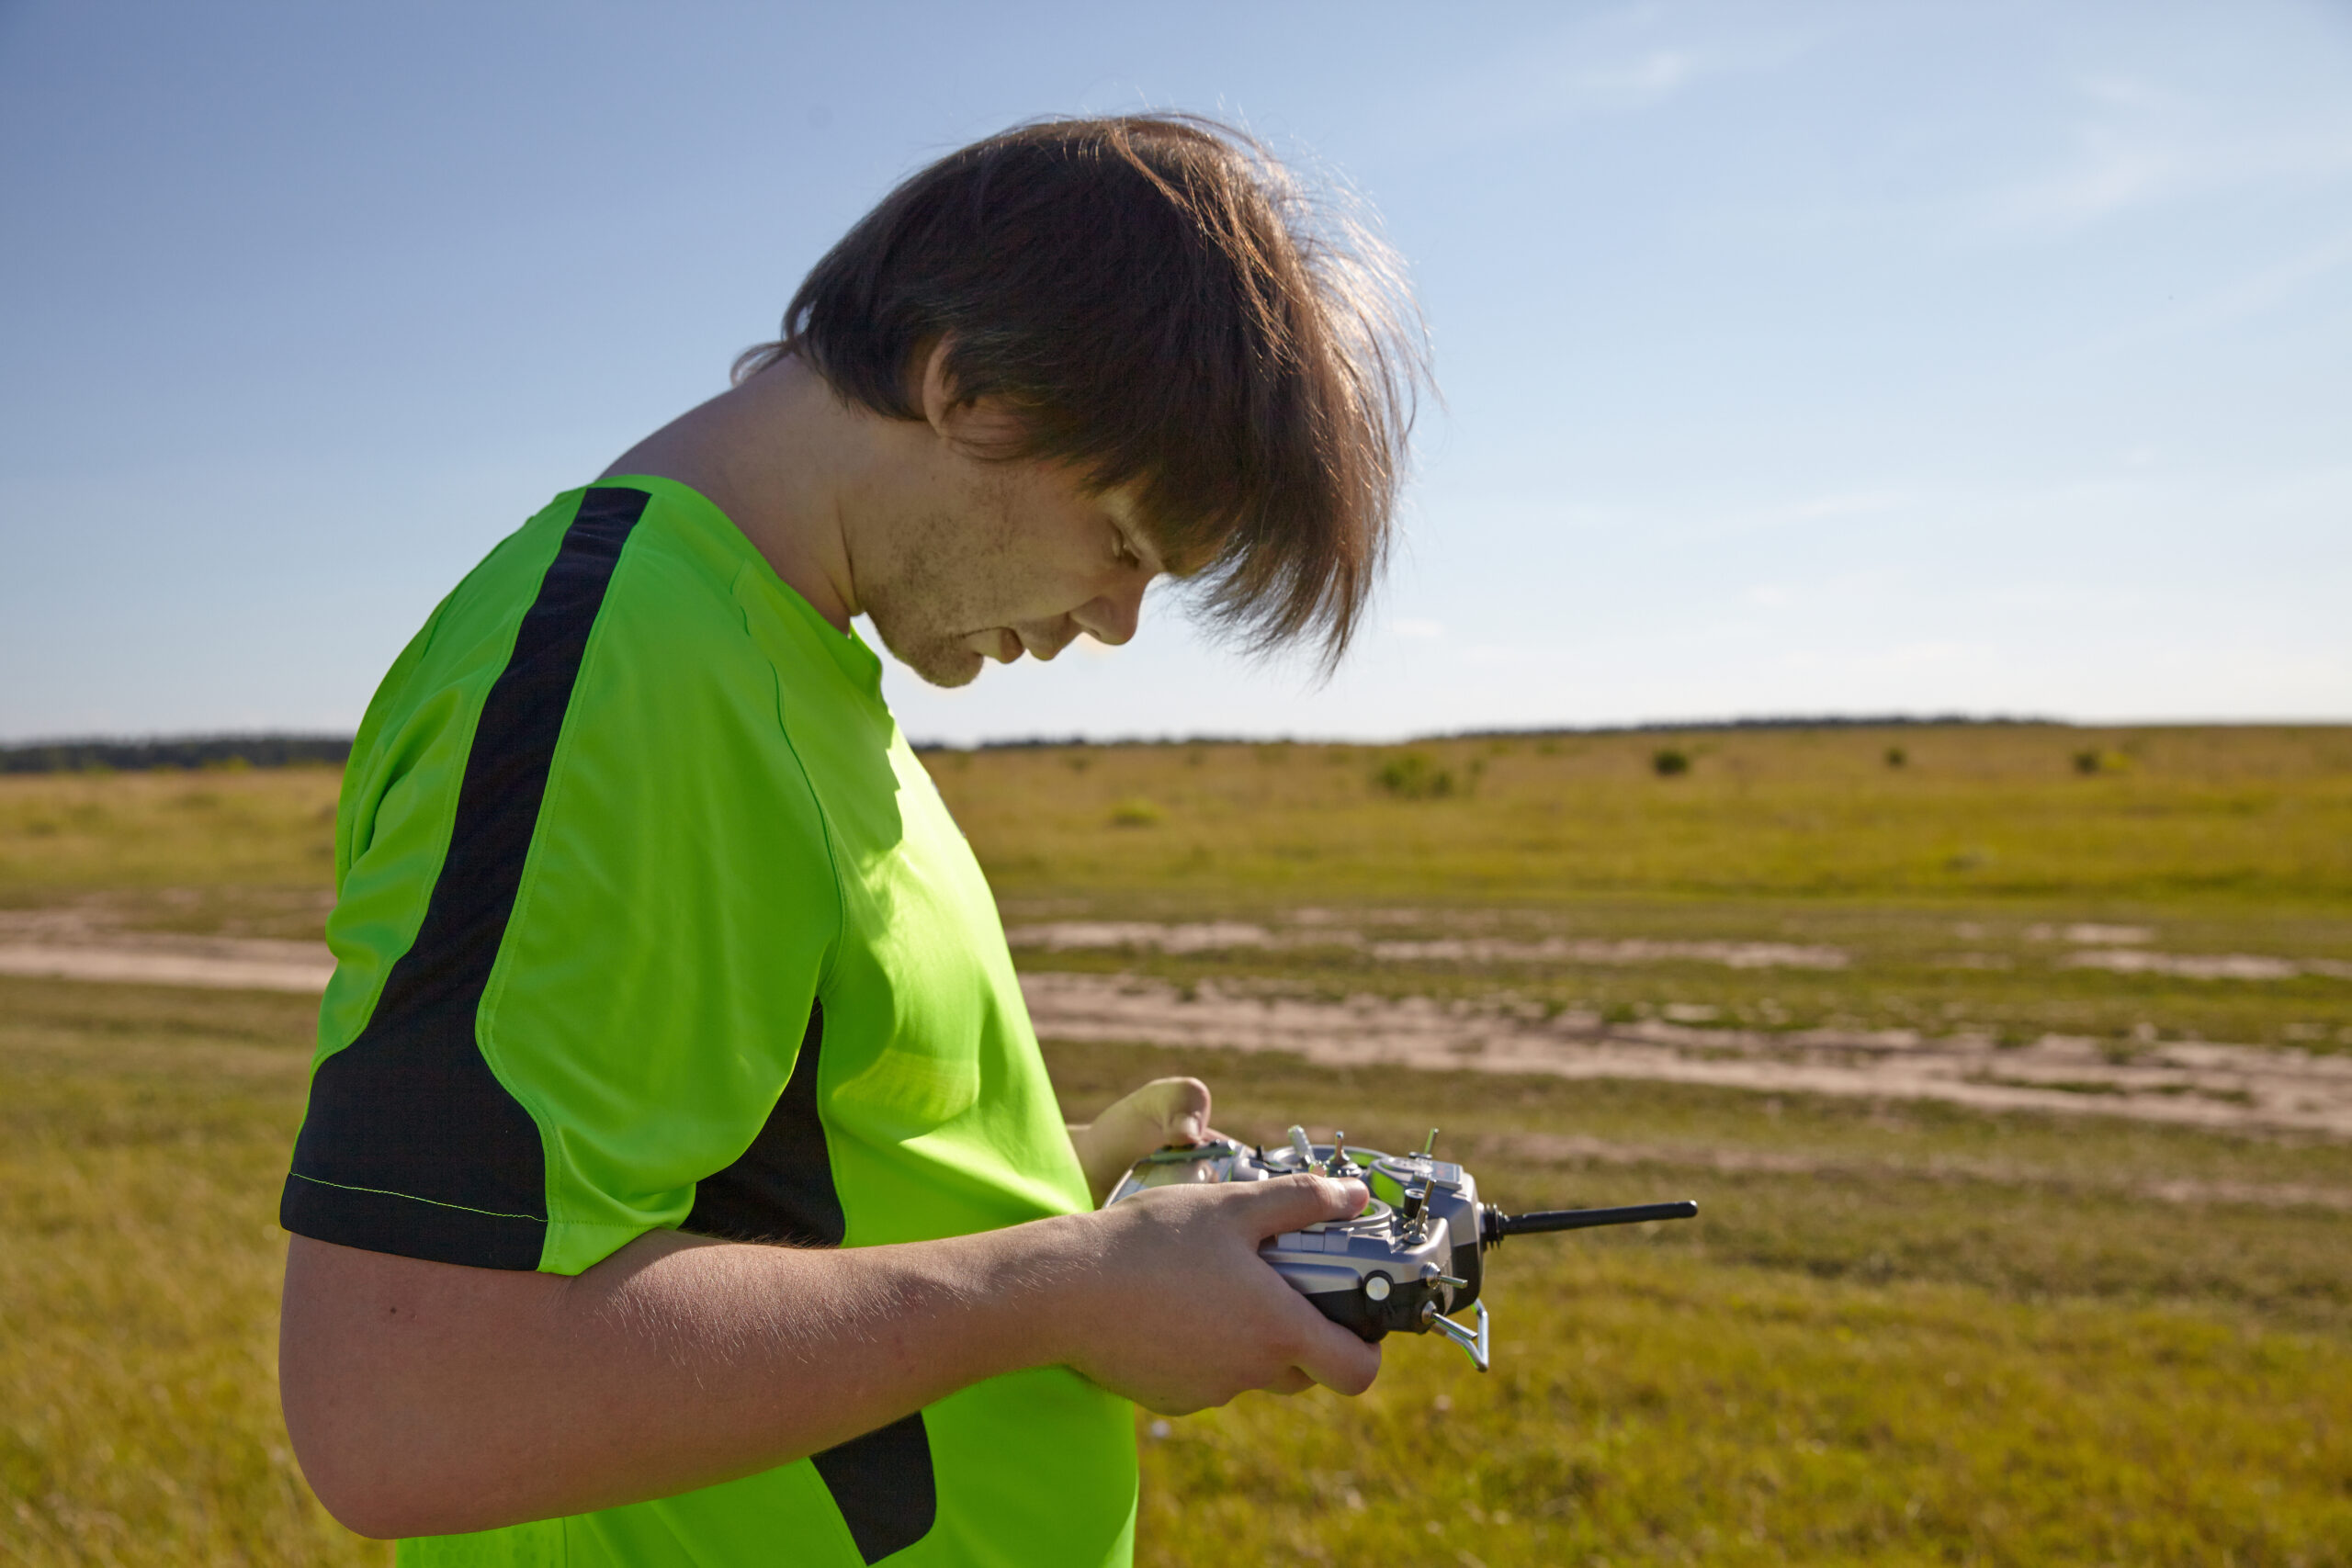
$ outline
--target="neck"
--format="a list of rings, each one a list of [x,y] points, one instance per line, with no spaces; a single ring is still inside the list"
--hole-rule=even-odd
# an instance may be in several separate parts
[[[686,484],[710,501],[739,528],[786,584],[844,634],[859,610],[846,520],[871,463],[871,417],[844,405],[820,377],[795,357],[786,357],[675,420],[624,453],[602,476],[650,475]]]

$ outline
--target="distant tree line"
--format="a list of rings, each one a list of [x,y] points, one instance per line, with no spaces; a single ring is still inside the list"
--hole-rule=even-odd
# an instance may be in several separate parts
[[[1397,742],[1340,742],[1343,744],[1409,744],[1440,740],[1538,739],[1548,737],[1669,734],[1751,730],[1839,729],[1984,726],[2061,726],[2069,722],[2050,717],[1955,714],[1930,716],[1895,714],[1880,716],[1790,716],[1590,726],[1557,726],[1451,731],[1411,737]],[[1029,750],[1087,747],[1183,746],[1289,743],[1295,739],[1289,736],[1254,737],[1202,734],[1182,737],[1132,737],[1095,739],[1080,735],[988,739],[968,747],[934,739],[911,742],[916,751]]]
[[[1877,716],[1774,716],[1706,720],[1660,721],[1587,727],[1553,727],[1471,730],[1430,736],[1429,739],[1539,739],[1547,736],[1601,736],[1629,734],[1671,734],[1754,730],[1848,729],[1912,728],[2067,726],[2071,722],[2049,717],[1954,714],[1928,716],[1894,714]]]
[[[274,767],[294,764],[344,764],[352,747],[349,736],[266,733],[137,739],[84,739],[0,746],[0,774],[92,771],[139,771],[232,766]],[[1823,728],[1832,729],[1985,725],[2057,725],[2064,721],[2037,717],[1891,715],[1862,716],[1776,716],[1605,726],[1475,730],[1419,737],[1415,740],[1528,739],[1562,736]],[[1093,740],[1080,735],[986,740],[972,750],[987,750],[1111,746],[1185,746],[1279,743],[1291,738],[1204,735]],[[915,741],[917,751],[966,750],[942,741]]]
[[[250,767],[264,768],[300,764],[345,764],[351,750],[352,737],[332,735],[248,734],[140,739],[96,739],[37,742],[0,747],[0,774]]]

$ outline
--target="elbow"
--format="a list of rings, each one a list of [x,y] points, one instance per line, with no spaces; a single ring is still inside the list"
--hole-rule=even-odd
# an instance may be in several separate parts
[[[436,1484],[432,1478],[386,1466],[381,1455],[335,1451],[332,1446],[296,1442],[295,1454],[304,1476],[322,1506],[344,1529],[367,1539],[388,1540],[463,1533],[519,1521],[481,1506],[481,1500],[463,1495],[459,1486]]]
[[[468,1456],[436,1451],[431,1440],[418,1438],[420,1411],[390,1409],[347,1383],[324,1385],[299,1378],[282,1387],[281,1408],[295,1459],[311,1490],[329,1514],[346,1529],[368,1539],[391,1540],[460,1533],[517,1521],[503,1516],[482,1488],[492,1477]]]
[[[350,1533],[370,1540],[393,1541],[434,1533],[412,1522],[397,1506],[388,1506],[375,1499],[363,1496],[347,1498],[331,1497],[314,1483],[312,1488],[332,1517]]]
[[[284,1401],[283,1411],[294,1455],[307,1483],[322,1506],[342,1527],[364,1538],[389,1540],[439,1532],[420,1506],[410,1480],[397,1473],[381,1446],[363,1442],[347,1424],[335,1422],[328,1412],[305,1409],[291,1396]]]
[[[352,1533],[373,1540],[394,1540],[429,1533],[394,1486],[388,1485],[340,1456],[330,1457],[298,1442],[295,1447],[296,1459],[312,1493],[330,1516]]]
[[[447,1339],[468,1326],[463,1300],[452,1304],[445,1267],[346,1249],[297,1236],[289,1247],[278,1357],[280,1406],[293,1453],[314,1495],[336,1521],[365,1538],[393,1539],[456,1533],[517,1522],[503,1509],[518,1479],[482,1441],[480,1402],[474,1398],[483,1370],[479,1358],[456,1365]],[[436,1333],[421,1333],[419,1320],[436,1325]]]

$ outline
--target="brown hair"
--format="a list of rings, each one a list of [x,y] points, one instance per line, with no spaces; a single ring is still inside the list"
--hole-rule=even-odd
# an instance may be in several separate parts
[[[1231,128],[1197,117],[1159,114],[1027,123],[949,154],[900,184],[817,264],[789,303],[782,340],[748,350],[734,367],[738,382],[787,355],[802,356],[845,399],[889,417],[922,418],[911,377],[920,355],[944,336],[958,397],[1003,399],[1019,413],[1023,437],[994,457],[1059,459],[1079,468],[1095,491],[1132,484],[1162,556],[1198,571],[1193,580],[1206,620],[1260,652],[1314,634],[1327,671],[1344,653],[1387,556],[1417,396],[1428,382],[1426,336],[1395,254],[1340,205],[1313,197],[1261,144]]]

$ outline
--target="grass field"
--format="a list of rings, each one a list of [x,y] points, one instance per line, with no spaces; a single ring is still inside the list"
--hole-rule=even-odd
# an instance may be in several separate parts
[[[1159,1565],[1407,1555],[1428,1562],[2352,1562],[2352,1145],[2337,1141],[1650,1084],[1313,1068],[1291,1060],[1099,1043],[1047,1048],[1075,1114],[1159,1072],[1195,1071],[1216,1086],[1227,1129],[1263,1136],[1299,1118],[1371,1144],[1417,1142],[1431,1122],[1507,1206],[1695,1196],[1701,1220],[1637,1233],[1514,1241],[1494,1257],[1497,1371],[1482,1379],[1449,1346],[1394,1340],[1381,1384],[1363,1401],[1258,1399],[1146,1430],[1143,1562]],[[1384,957],[1372,944],[1306,940],[1205,952],[1023,947],[1023,964],[1250,978],[1302,991],[1488,996],[1779,1029],[1821,1022],[2033,1033],[2352,1047],[2352,730],[1962,728],[1464,740],[1408,748],[1170,746],[935,753],[928,760],[1018,925],[1060,920],[1249,921],[1292,936],[1338,926],[1423,943],[1471,934],[1497,944],[1470,957]],[[286,1453],[273,1392],[277,1184],[300,1105],[311,1006],[300,998],[0,979],[0,1562],[384,1562],[320,1514]],[[335,775],[289,771],[0,779],[0,911],[107,928],[308,937],[323,916]],[[1497,958],[1555,939],[1771,941],[1837,949],[1843,966],[1808,969]],[[2072,930],[2132,927],[2129,952],[2273,959],[2267,980],[2080,967]]]
[[[1068,1100],[1081,1111],[1144,1076],[1199,1069],[1222,1085],[1224,1126],[1262,1135],[1300,1113],[1342,1120],[1358,1139],[1406,1143],[1435,1120],[1506,1205],[1697,1196],[1702,1219],[1647,1235],[1515,1241],[1494,1257],[1497,1371],[1482,1379],[1448,1346],[1396,1339],[1378,1388],[1363,1401],[1252,1399],[1146,1434],[1145,1562],[1336,1562],[1406,1543],[1423,1561],[1505,1564],[1586,1562],[2352,1562],[2352,1147],[2282,1145],[2157,1128],[1786,1099],[1766,1112],[1751,1097],[1658,1086],[1311,1070],[1273,1057],[1223,1060],[1103,1044],[1048,1053]],[[382,1562],[383,1550],[344,1535],[308,1498],[277,1425],[270,1346],[278,1255],[274,1191],[300,1102],[310,1010],[295,998],[0,980],[0,1558],[21,1562]],[[1543,1151],[1563,1131],[1641,1152],[1607,1162]],[[2188,1179],[2235,1200],[2157,1199],[2149,1190]]]
[[[1053,966],[1136,968],[1182,980],[1245,974],[1331,993],[1510,994],[1618,1017],[1700,1009],[1725,1026],[1963,1029],[2021,1041],[2052,1031],[2125,1040],[2192,1038],[2335,1049],[2352,1045],[2352,980],[2312,974],[2253,982],[2084,968],[2045,933],[2086,923],[2139,929],[2163,952],[2352,964],[2352,728],[2205,728],[2103,731],[2041,725],[1521,738],[1384,748],[1292,745],[1076,746],[931,754],[929,763],[1016,923],[1037,919],[1278,919],[1303,909],[1378,915],[1390,936],[1705,938],[1833,945],[1852,957],[1835,974],[1717,965],[1385,962],[1340,947],[1266,953],[1062,954]],[[137,928],[268,936],[315,935],[326,908],[336,773],[322,768],[263,772],[0,777],[0,908],[78,904]],[[1688,772],[1660,777],[1654,762],[1667,750],[1687,757]]]
[[[1574,736],[1438,742],[1398,748],[1290,745],[1081,746],[936,754],[933,771],[1005,897],[1125,897],[1131,888],[1226,907],[1273,901],[1430,900],[1512,904],[1611,895],[1954,900],[2058,898],[2073,906],[2201,907],[2340,917],[2352,913],[2352,730],[2345,728],[2086,730],[2052,726],[1954,726]],[[1656,762],[1668,750],[1685,757],[1687,772],[1661,777]]]

